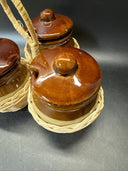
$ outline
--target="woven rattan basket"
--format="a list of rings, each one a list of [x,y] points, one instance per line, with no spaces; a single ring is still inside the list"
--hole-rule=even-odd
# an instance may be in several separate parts
[[[98,117],[100,113],[103,108],[104,104],[104,95],[102,87],[100,89],[98,93],[97,99],[95,104],[93,107],[80,121],[73,124],[68,125],[64,126],[58,126],[54,124],[51,124],[47,122],[39,117],[39,112],[33,101],[31,90],[29,85],[28,105],[28,109],[37,123],[41,126],[50,131],[58,133],[70,133],[78,131],[86,127],[90,124]],[[23,29],[19,23],[15,18],[6,2],[6,0],[0,0],[2,6],[5,12],[11,21],[17,31],[25,38],[27,42],[25,48],[25,54],[26,58],[30,61],[36,56],[39,54],[39,44],[36,33],[35,32],[30,19],[20,0],[11,0],[17,9],[24,21],[27,27],[30,34],[30,35]],[[74,39],[76,46],[76,48],[79,48],[79,46],[76,40]]]
[[[28,108],[29,112],[30,112],[37,123],[41,126],[50,131],[58,133],[72,133],[80,130],[86,127],[92,123],[99,115],[104,106],[104,93],[102,87],[100,87],[97,98],[95,104],[91,110],[85,115],[84,116],[81,120],[79,120],[73,124],[68,125],[64,126],[60,126],[49,123],[44,120],[46,119],[41,119],[39,115],[40,111],[39,110],[34,103],[32,96],[31,90],[29,87],[28,104]]]

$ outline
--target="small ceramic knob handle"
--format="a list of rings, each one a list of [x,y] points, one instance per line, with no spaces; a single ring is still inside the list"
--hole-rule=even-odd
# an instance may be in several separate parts
[[[54,10],[48,9],[43,10],[40,14],[40,20],[44,22],[49,22],[55,20],[55,15],[53,11]]]
[[[54,59],[54,67],[57,73],[61,74],[62,75],[69,75],[76,71],[77,67],[77,63],[76,59],[73,55],[72,53],[63,52],[63,53],[57,55]]]

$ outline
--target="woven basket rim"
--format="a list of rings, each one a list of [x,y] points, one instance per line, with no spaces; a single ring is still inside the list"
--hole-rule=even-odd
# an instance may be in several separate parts
[[[69,125],[63,126],[54,125],[45,121],[46,120],[41,119],[34,109],[32,105],[33,101],[32,100],[32,96],[30,91],[31,91],[29,87],[28,102],[28,109],[34,119],[39,125],[48,130],[52,132],[59,133],[71,133],[76,132],[86,127],[92,123],[100,114],[100,113],[104,106],[104,92],[102,87],[100,87],[100,90],[99,90],[96,102],[94,106],[91,110],[91,113],[86,114],[87,116],[86,118],[81,121],[77,123]]]

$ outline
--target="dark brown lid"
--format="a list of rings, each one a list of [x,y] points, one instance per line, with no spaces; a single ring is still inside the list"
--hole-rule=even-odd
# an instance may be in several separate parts
[[[0,76],[4,75],[7,72],[15,65],[19,58],[20,54],[19,49],[16,43],[8,39],[2,38],[0,38]]]
[[[44,10],[39,14],[41,15],[37,17],[32,19],[32,22],[35,29],[38,35],[39,39],[48,40],[57,39],[63,36],[68,34],[72,30],[73,24],[72,20],[66,16],[58,14],[54,14],[54,12],[50,9],[46,9]]]
[[[36,57],[32,62],[30,66],[35,72],[33,72],[31,82],[33,91],[37,96],[46,101],[53,104],[64,105],[71,105],[80,103],[87,100],[93,96],[98,90],[101,84],[101,71],[99,66],[95,59],[88,54],[82,50],[76,49],[77,48],[61,47],[57,47],[55,48],[46,50],[42,50],[39,56]]]

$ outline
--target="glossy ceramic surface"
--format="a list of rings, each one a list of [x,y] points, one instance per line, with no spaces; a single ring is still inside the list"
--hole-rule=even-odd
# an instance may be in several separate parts
[[[3,38],[0,38],[0,77],[5,74],[15,66],[18,61],[20,57],[20,54],[19,49],[15,42],[11,41],[11,40]]]
[[[26,67],[27,66],[21,65],[23,64],[18,63],[16,67],[12,70],[2,77],[0,77],[0,97],[4,96],[10,93],[12,93],[18,89],[22,84],[26,78],[28,71]]]
[[[72,37],[72,31],[66,35],[63,36],[63,37],[56,39],[51,40],[47,40],[39,39],[40,45],[40,49],[49,48],[51,48],[63,45],[67,46],[74,47],[74,42],[73,44],[71,37],[72,39],[71,35]]]
[[[62,106],[50,104],[41,99],[33,93],[33,96],[34,102],[37,107],[41,112],[40,113],[40,118],[41,116],[43,120],[42,114],[43,112],[43,115],[47,115],[50,118],[61,121],[71,121],[81,117],[84,115],[85,115],[92,109],[95,104],[96,99],[97,95],[93,96],[89,101],[85,101],[82,103],[76,105],[66,106]],[[55,123],[53,124],[56,124],[56,120]]]
[[[71,19],[66,16],[59,14],[54,14],[54,12],[50,9],[46,9],[39,14],[41,15],[37,17],[32,19],[32,22],[35,29],[38,35],[38,37],[41,41],[42,39],[45,40],[51,40],[60,38],[66,35],[70,32],[71,32],[73,25],[73,23]]]
[[[37,96],[41,99],[51,104],[62,106],[66,106],[75,105],[81,103],[90,99],[98,90],[101,84],[101,71],[99,66],[95,60],[95,59],[85,52],[81,50],[73,48],[65,47],[57,47],[52,49],[46,50],[42,50],[39,56],[36,57],[32,62],[30,67],[34,71],[32,75],[31,83],[32,87],[32,90],[36,96]],[[61,72],[65,71],[69,72],[66,75]],[[76,64],[77,61],[77,66]]]
[[[72,74],[72,72],[75,72],[78,66],[77,63],[77,61],[74,55],[70,52],[62,52],[55,56],[53,65],[55,69],[55,70],[58,74],[65,75],[65,76],[68,75]]]
[[[16,90],[21,86],[25,79],[27,75],[27,71],[28,73],[26,66],[22,65],[20,62],[20,52],[18,47],[16,43],[8,39],[2,38],[0,38],[0,97],[4,96],[15,91]]]

